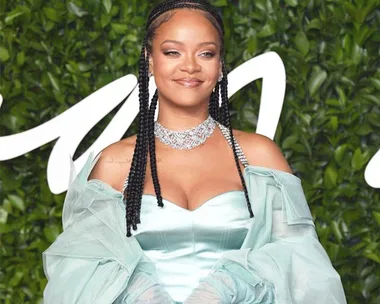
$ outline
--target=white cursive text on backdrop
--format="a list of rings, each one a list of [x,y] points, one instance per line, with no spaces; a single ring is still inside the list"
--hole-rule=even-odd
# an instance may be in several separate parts
[[[55,195],[67,190],[70,175],[70,159],[85,136],[96,124],[124,100],[128,96],[124,103],[109,124],[93,144],[75,162],[76,170],[82,168],[90,152],[94,150],[94,156],[108,145],[121,139],[137,115],[139,110],[138,89],[137,80],[134,75],[127,75],[118,79],[98,90],[58,116],[32,129],[17,134],[0,137],[0,161],[8,160],[22,155],[58,138],[49,157],[47,171],[47,177],[49,188]],[[228,87],[229,97],[233,96],[239,90],[256,79],[262,78],[262,92],[256,132],[273,139],[276,131],[283,104],[286,84],[285,68],[281,59],[276,52],[269,52],[251,59],[241,65],[228,74]],[[380,172],[380,153],[377,153],[368,165],[365,172],[365,177],[368,184],[373,187],[380,187],[380,183],[375,180],[375,168]],[[156,88],[153,76],[150,82],[150,96],[152,96]],[[159,102],[155,115],[156,120],[159,110]],[[2,103],[2,98],[0,94],[0,108]]]

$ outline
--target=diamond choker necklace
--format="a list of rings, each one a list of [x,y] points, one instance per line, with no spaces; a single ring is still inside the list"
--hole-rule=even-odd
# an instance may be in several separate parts
[[[208,137],[210,137],[213,133],[216,125],[216,121],[209,115],[205,121],[198,125],[190,129],[182,131],[173,131],[168,129],[164,127],[157,121],[155,121],[154,128],[154,133],[157,138],[163,143],[173,148],[183,150],[187,150],[192,149],[204,143]]]

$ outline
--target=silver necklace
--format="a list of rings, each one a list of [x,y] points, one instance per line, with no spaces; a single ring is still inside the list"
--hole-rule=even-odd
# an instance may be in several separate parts
[[[170,130],[164,127],[157,121],[155,121],[154,128],[154,133],[157,138],[163,143],[175,149],[186,150],[192,149],[204,143],[208,137],[209,137],[213,134],[217,122],[209,115],[205,121],[198,125],[190,129],[182,131],[176,131]]]

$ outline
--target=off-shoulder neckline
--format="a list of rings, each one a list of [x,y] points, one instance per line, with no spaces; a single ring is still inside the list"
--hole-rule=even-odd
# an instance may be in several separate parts
[[[262,172],[266,172],[270,173],[271,171],[275,173],[280,175],[287,176],[290,178],[296,178],[294,179],[301,180],[293,173],[273,168],[266,167],[254,165],[249,165],[244,168],[244,172],[249,170],[253,170],[253,172],[259,171]]]
[[[248,172],[250,172],[258,174],[262,173],[266,176],[271,176],[276,175],[273,177],[279,177],[282,181],[281,176],[300,183],[300,179],[292,173],[272,168],[252,165],[247,165],[243,170],[243,176],[247,181],[248,177]],[[123,197],[123,193],[102,180],[96,178],[88,180],[88,176],[90,172],[89,171],[85,181],[86,185],[96,184],[96,183],[101,185],[115,196],[121,198]],[[217,195],[219,196],[225,193],[232,192],[230,191],[226,191]],[[150,195],[149,193],[144,195]]]
[[[300,180],[297,176],[292,173],[285,171],[273,168],[255,165],[249,165],[249,164],[243,168],[243,175],[245,175],[247,170],[248,171],[252,171],[254,173],[257,171],[261,172],[265,172],[269,173],[272,172],[279,175],[293,179]],[[88,174],[89,175],[91,171],[95,165],[98,159],[102,153],[102,151],[97,154],[96,157],[93,157],[94,152],[92,151],[91,151],[89,156],[87,162],[90,162],[90,166]],[[88,177],[88,176],[86,176],[86,181]]]

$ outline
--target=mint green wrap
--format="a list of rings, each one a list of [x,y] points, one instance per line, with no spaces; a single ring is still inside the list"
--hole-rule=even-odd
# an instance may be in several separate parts
[[[121,193],[100,180],[86,181],[95,163],[92,152],[78,175],[71,159],[71,177],[63,208],[63,232],[43,254],[44,272],[49,281],[44,291],[44,303],[92,303],[149,303],[156,304],[193,303],[310,304],[345,304],[346,301],[340,277],[332,265],[316,234],[312,217],[299,178],[289,173],[263,167],[249,166],[244,169],[244,176],[255,217],[250,219],[243,194],[238,192],[219,195],[191,214],[186,214],[186,210],[166,201],[163,210],[156,205],[150,206],[155,200],[149,200],[149,195],[144,196],[141,214],[141,223],[132,237],[126,238],[125,209]],[[180,253],[187,248],[176,248],[184,239],[183,231],[176,234],[172,226],[173,217],[186,216],[194,225],[191,229],[206,229],[203,221],[195,222],[204,216],[208,217],[206,235],[213,227],[220,227],[221,216],[213,217],[214,212],[222,212],[227,215],[225,225],[233,238],[224,237],[222,246],[216,247],[213,242],[203,242],[202,249],[208,258],[201,258],[201,251],[186,255],[186,265],[180,263]],[[150,212],[160,212],[158,226],[165,222],[170,230],[170,238],[163,241],[167,246],[153,250],[143,250],[145,244],[157,242],[157,236],[154,229],[147,231],[156,223],[144,223],[144,215],[147,219]],[[179,271],[190,265],[189,260],[195,266],[202,264],[202,277],[196,276],[196,271],[191,277],[185,270],[180,281],[169,271],[159,271],[161,265],[167,265]],[[151,234],[138,235],[140,229]],[[161,226],[160,239],[165,234]],[[196,248],[196,241],[190,248]],[[241,242],[236,241],[240,236]]]

